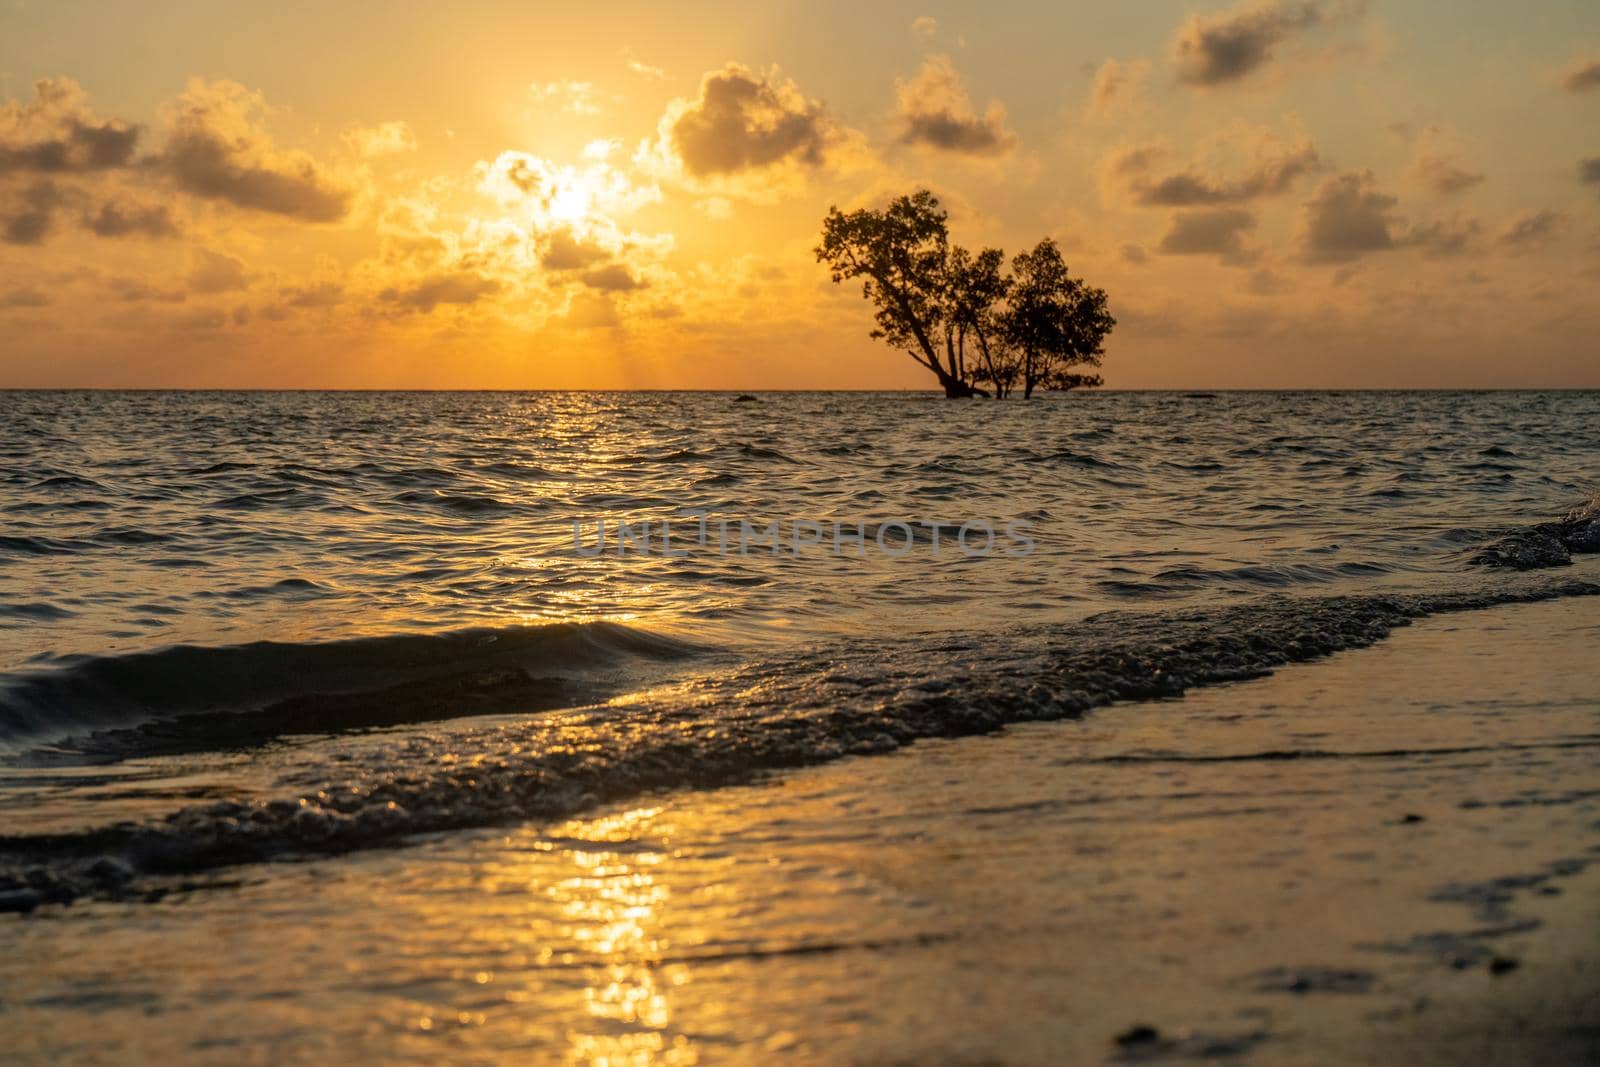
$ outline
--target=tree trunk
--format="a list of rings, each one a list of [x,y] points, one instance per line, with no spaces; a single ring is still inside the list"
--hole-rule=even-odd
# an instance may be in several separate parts
[[[1006,396],[1006,387],[996,371],[987,341],[986,336],[981,327],[977,327],[974,331],[979,343],[981,354],[995,387],[994,399],[999,400]]]
[[[986,391],[972,385],[967,382],[940,369],[936,372],[941,385],[944,389],[946,398],[953,399],[975,397],[985,397],[989,395]]]

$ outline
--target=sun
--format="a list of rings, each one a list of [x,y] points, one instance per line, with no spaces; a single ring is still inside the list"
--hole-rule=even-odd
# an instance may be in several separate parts
[[[635,175],[609,159],[620,145],[616,140],[595,140],[586,145],[579,160],[561,163],[520,151],[506,151],[480,171],[479,189],[498,202],[508,217],[539,231],[559,226],[577,231],[617,229],[616,219],[662,197],[655,183],[640,183]]]
[[[571,167],[563,167],[560,171],[548,194],[544,207],[548,218],[555,223],[574,226],[587,222],[593,218],[600,189],[596,176],[592,172],[580,171]]]

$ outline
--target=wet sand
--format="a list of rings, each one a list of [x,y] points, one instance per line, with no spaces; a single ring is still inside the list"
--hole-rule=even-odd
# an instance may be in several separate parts
[[[258,1062],[317,1056],[356,1061],[643,1063],[1062,1063],[1206,1059],[1258,1063],[1594,1063],[1600,1041],[1600,763],[1600,603],[1578,598],[1426,618],[1378,645],[1174,701],[1115,706],[1078,721],[1037,724],[794,772],[754,786],[671,794],[560,825],[443,835],[402,850],[220,871],[227,888],[178,889],[154,905],[88,901],[5,922],[0,1008],[9,1053],[20,1059]]]

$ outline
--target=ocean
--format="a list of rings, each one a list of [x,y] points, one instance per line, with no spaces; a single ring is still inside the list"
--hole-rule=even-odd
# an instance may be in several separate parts
[[[1533,601],[1583,602],[1600,572],[1544,528],[1595,497],[1600,395],[1593,392],[1082,392],[1020,402],[948,401],[922,393],[0,393],[0,906],[44,916],[52,906],[153,908],[285,865],[340,871],[353,858],[409,845],[407,891],[450,881],[469,842],[716,787],[755,788],[772,775],[1035,723],[1088,720],[1116,738],[1116,704],[1179,697],[1375,643],[1418,621]],[[630,1032],[662,1034],[645,1011],[626,1020]],[[1285,753],[1320,745],[1311,735],[1281,742]],[[940,772],[961,777],[962,759],[946,756]]]

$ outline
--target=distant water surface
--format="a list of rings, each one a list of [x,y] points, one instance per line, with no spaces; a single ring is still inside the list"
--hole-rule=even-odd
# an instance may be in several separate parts
[[[1555,517],[1592,493],[1600,459],[1600,393],[1094,393],[1006,403],[950,402],[920,394],[458,393],[134,393],[0,392],[0,889],[60,900],[119,886],[120,872],[196,870],[288,853],[349,849],[411,834],[570,814],[647,790],[740,782],[760,772],[1033,720],[1072,717],[1110,701],[1170,695],[1376,640],[1412,619],[1517,599],[1595,593],[1593,556],[1551,578],[1490,571],[1468,561],[1497,533]],[[836,557],[828,544],[777,551],[685,543],[692,511],[730,522],[867,526],[915,519],[921,534]],[[679,520],[681,555],[587,555],[597,522]],[[963,555],[951,532],[969,521],[1028,522],[1032,554]]]
[[[0,392],[0,991],[15,1057],[101,1063],[111,1048],[182,1061],[292,1059],[303,1050],[357,1061],[792,1062],[1102,1058],[1128,1025],[1160,1025],[1156,1054],[1278,1056],[1440,1019],[1411,977],[1442,942],[1480,973],[1434,963],[1454,989],[1502,999],[1543,973],[1579,1002],[1563,953],[1529,950],[1523,899],[1583,871],[1595,835],[1594,686],[1583,654],[1600,631],[1600,563],[1581,518],[1568,523],[1572,565],[1528,574],[1472,562],[1489,541],[1565,556],[1534,527],[1592,496],[1600,463],[1600,393],[1098,393],[998,404],[890,394],[254,394]],[[587,555],[596,524],[676,519],[680,555]],[[952,534],[968,521],[1027,522],[1033,553],[963,555]],[[687,513],[781,530],[791,547],[697,545]],[[871,530],[864,556],[791,544],[795,522]],[[1323,998],[1291,968],[1308,971],[1363,990]],[[1489,977],[1484,955],[1529,957],[1509,978]],[[1334,662],[1246,682],[1336,652]]]
[[[1595,488],[1597,393],[1103,393],[1050,396],[1027,403],[946,402],[923,394],[762,394],[753,401],[706,393],[134,393],[0,392],[0,672],[14,672],[72,654],[121,654],[179,644],[211,646],[604,619],[724,645],[873,633],[979,629],[1076,617],[1109,607],[1206,601],[1279,590],[1417,586],[1460,571],[1465,554],[1496,528],[1551,517]],[[924,535],[896,560],[871,543],[865,559],[822,548],[741,554],[694,546],[685,558],[577,554],[574,521],[592,548],[596,523],[671,518],[694,508],[731,522],[832,523],[1027,521],[1034,553],[965,558],[944,535],[938,556]]]

